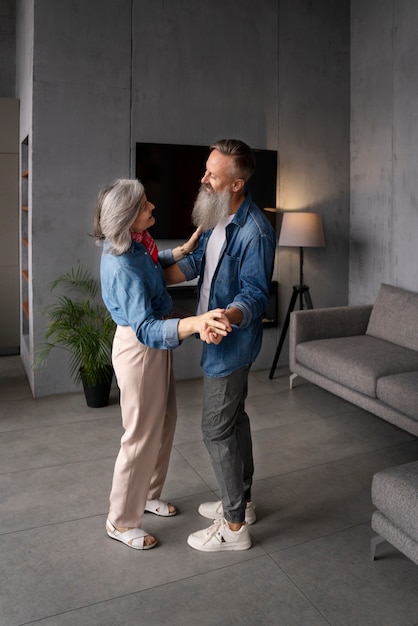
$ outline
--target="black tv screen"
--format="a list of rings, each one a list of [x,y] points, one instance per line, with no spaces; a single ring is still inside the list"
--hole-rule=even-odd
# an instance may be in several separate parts
[[[136,176],[144,185],[148,199],[156,206],[154,213],[156,221],[150,232],[155,239],[187,239],[194,229],[190,218],[196,196],[199,190],[209,152],[209,146],[154,143],[136,143]],[[277,162],[277,150],[254,150],[256,161],[256,170],[248,183],[248,187],[255,202],[262,209],[276,206]],[[275,227],[275,213],[265,213]]]

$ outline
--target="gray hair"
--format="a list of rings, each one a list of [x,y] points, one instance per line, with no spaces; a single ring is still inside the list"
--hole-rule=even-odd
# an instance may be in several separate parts
[[[117,179],[99,192],[94,214],[94,236],[98,244],[104,240],[109,241],[110,247],[109,252],[116,255],[124,254],[129,250],[132,244],[130,229],[138,214],[139,207],[145,192],[144,186],[137,179]]]
[[[241,140],[231,139],[220,139],[210,146],[210,151],[217,150],[224,155],[234,157],[234,167],[235,171],[231,173],[243,178],[246,183],[254,172],[256,165],[254,153],[250,147]]]

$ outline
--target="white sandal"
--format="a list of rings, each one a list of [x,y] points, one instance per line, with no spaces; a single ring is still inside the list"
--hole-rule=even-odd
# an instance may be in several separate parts
[[[139,550],[145,550],[150,549],[156,546],[158,542],[157,540],[149,545],[144,545],[144,539],[146,536],[150,536],[148,532],[140,528],[135,528],[122,532],[116,529],[116,527],[107,518],[106,526],[106,530],[109,537],[119,541],[132,548]]]
[[[153,500],[147,500],[145,506],[145,511],[150,512],[156,515],[160,516],[169,517],[173,516],[177,514],[177,510],[170,512],[168,503],[165,502],[159,499],[155,499]]]

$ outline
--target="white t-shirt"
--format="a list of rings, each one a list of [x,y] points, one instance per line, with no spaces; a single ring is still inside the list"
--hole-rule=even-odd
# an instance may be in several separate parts
[[[208,306],[210,290],[212,279],[218,263],[220,254],[224,246],[226,235],[225,229],[232,219],[234,215],[229,215],[228,217],[220,219],[216,226],[213,230],[208,242],[205,255],[206,255],[204,275],[200,291],[200,296],[197,311],[198,316],[208,311]]]

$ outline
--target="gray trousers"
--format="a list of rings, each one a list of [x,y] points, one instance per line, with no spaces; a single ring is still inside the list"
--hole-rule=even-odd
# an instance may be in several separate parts
[[[245,410],[245,400],[247,395],[248,377],[250,366],[237,370],[227,377],[217,378],[204,377],[203,394],[202,429],[203,438],[209,454],[221,494],[224,516],[226,520],[235,523],[244,522],[246,501],[251,499],[251,487],[254,470],[250,424],[248,416]]]

